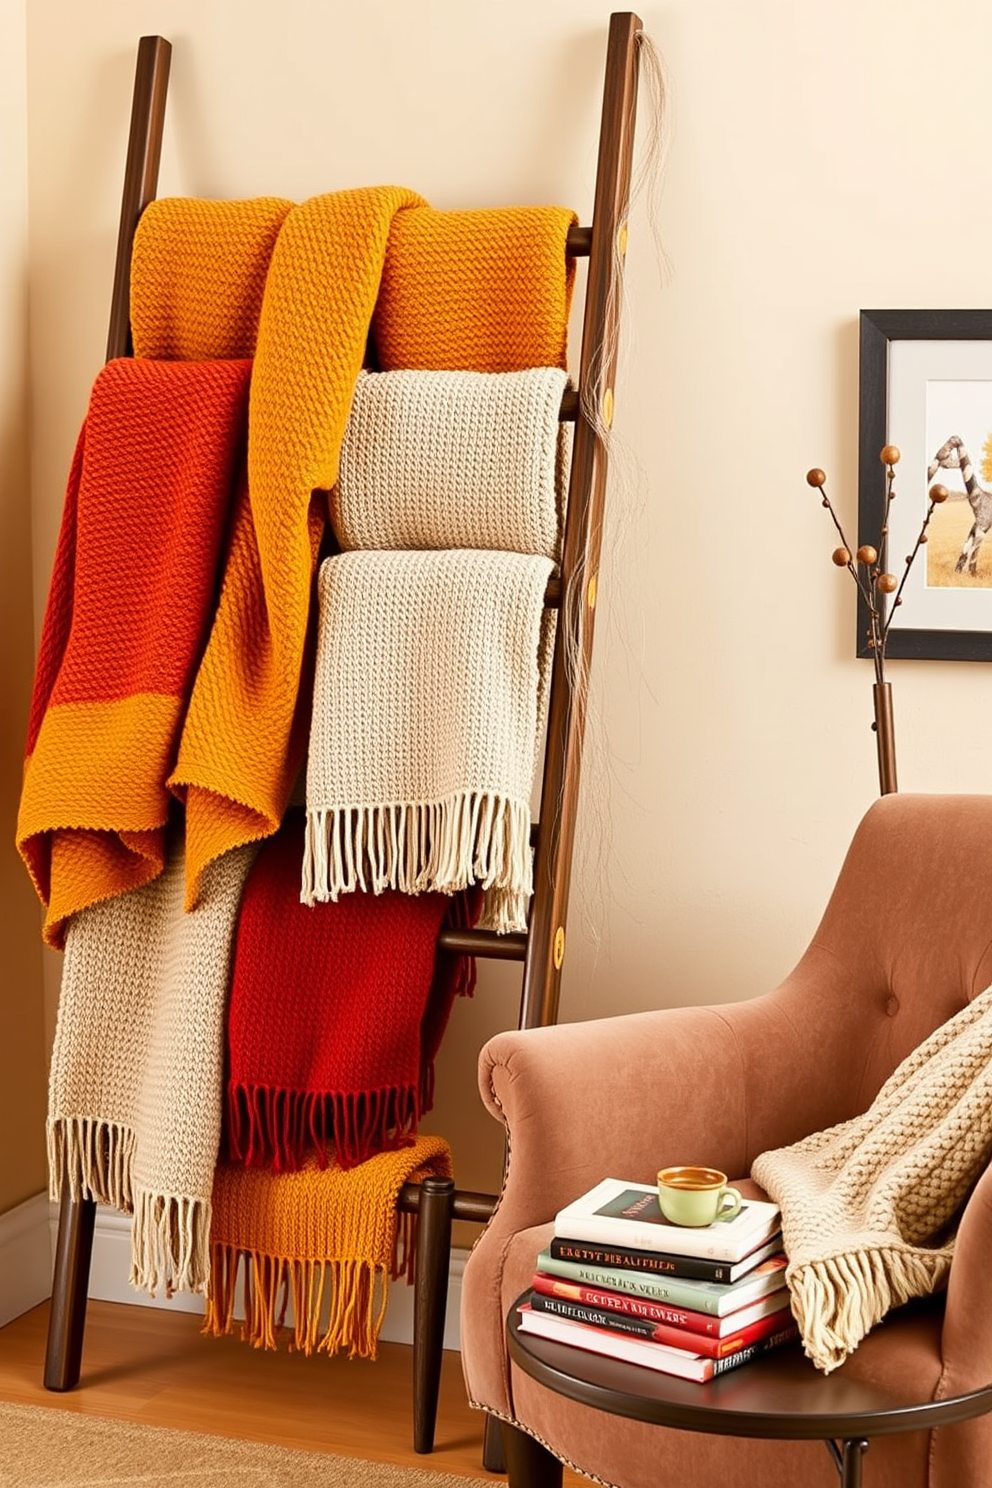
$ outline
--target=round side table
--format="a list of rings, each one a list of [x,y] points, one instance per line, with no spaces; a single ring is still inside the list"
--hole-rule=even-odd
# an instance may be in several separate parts
[[[834,1461],[843,1488],[861,1488],[863,1459],[871,1437],[950,1425],[992,1410],[992,1386],[948,1399],[920,1401],[892,1388],[817,1372],[797,1345],[788,1345],[701,1385],[535,1336],[520,1329],[517,1307],[529,1297],[524,1293],[513,1306],[507,1320],[508,1351],[515,1365],[550,1390],[595,1409],[651,1424],[718,1435],[786,1439],[823,1439]],[[541,1474],[526,1468],[522,1484],[515,1484],[510,1451],[510,1488],[538,1488]]]

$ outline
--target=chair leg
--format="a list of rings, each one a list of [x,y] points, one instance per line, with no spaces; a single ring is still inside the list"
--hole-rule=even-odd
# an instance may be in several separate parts
[[[487,1471],[495,1473],[506,1473],[506,1464],[500,1419],[487,1413],[485,1419],[482,1458],[482,1465]]]
[[[90,1199],[72,1200],[66,1183],[62,1184],[57,1244],[43,1382],[46,1389],[53,1391],[68,1391],[79,1383],[90,1265],[97,1204]]]
[[[505,1422],[501,1426],[508,1473],[508,1488],[562,1488],[562,1463],[539,1442],[528,1434]]]
[[[429,1453],[433,1450],[441,1374],[449,1269],[454,1182],[446,1178],[425,1178],[421,1184],[417,1226],[417,1247],[414,1300],[413,1381],[414,1448],[416,1453]]]

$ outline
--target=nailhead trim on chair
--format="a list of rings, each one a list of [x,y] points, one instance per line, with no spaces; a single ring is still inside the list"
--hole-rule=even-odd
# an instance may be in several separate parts
[[[530,1436],[541,1445],[571,1471],[606,1488],[618,1488],[618,1486],[589,1472],[563,1457],[543,1438],[515,1419],[507,1416],[489,1407],[469,1399],[470,1407],[482,1411]]]

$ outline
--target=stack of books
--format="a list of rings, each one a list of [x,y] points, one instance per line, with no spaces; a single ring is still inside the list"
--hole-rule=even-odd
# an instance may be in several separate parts
[[[775,1204],[745,1199],[738,1214],[698,1229],[673,1225],[662,1215],[654,1187],[608,1178],[556,1215],[554,1239],[539,1255],[528,1302],[520,1307],[519,1327],[524,1331],[694,1381],[706,1381],[798,1336],[785,1284],[786,1258],[781,1249],[780,1212]]]

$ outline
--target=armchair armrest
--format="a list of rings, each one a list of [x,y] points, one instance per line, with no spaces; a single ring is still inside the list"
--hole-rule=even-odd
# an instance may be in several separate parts
[[[850,1030],[859,1011],[850,974],[831,953],[813,945],[787,980],[775,991],[749,1001],[718,1006],[659,1010],[495,1035],[480,1055],[479,1081],[484,1103],[508,1130],[509,1158],[497,1221],[508,1232],[548,1221],[559,1209],[607,1175],[653,1184],[659,1166],[678,1163],[706,1164],[742,1178],[760,1151],[787,1144],[860,1111],[862,1065],[851,1056]]]
[[[977,1184],[965,1208],[959,1227],[948,1285],[943,1335],[944,1368],[940,1391],[941,1396],[959,1393],[992,1384],[992,1289],[989,1285],[989,1259],[992,1254],[992,1169],[990,1165]]]
[[[500,1217],[514,1230],[543,1222],[606,1175],[653,1183],[658,1167],[670,1162],[703,1163],[739,1173],[745,1144],[743,1065],[732,1030],[718,1012],[707,1007],[642,1013],[495,1035],[480,1057],[480,1087],[487,1108],[506,1125],[510,1149]]]
[[[989,1286],[989,1257],[992,1253],[992,1167],[988,1167],[972,1193],[961,1220],[948,1284],[941,1342],[943,1366],[935,1396],[945,1398],[979,1389],[992,1383],[992,1291]],[[962,1483],[985,1483],[992,1449],[992,1417],[984,1416],[932,1434],[930,1488],[957,1488]]]

